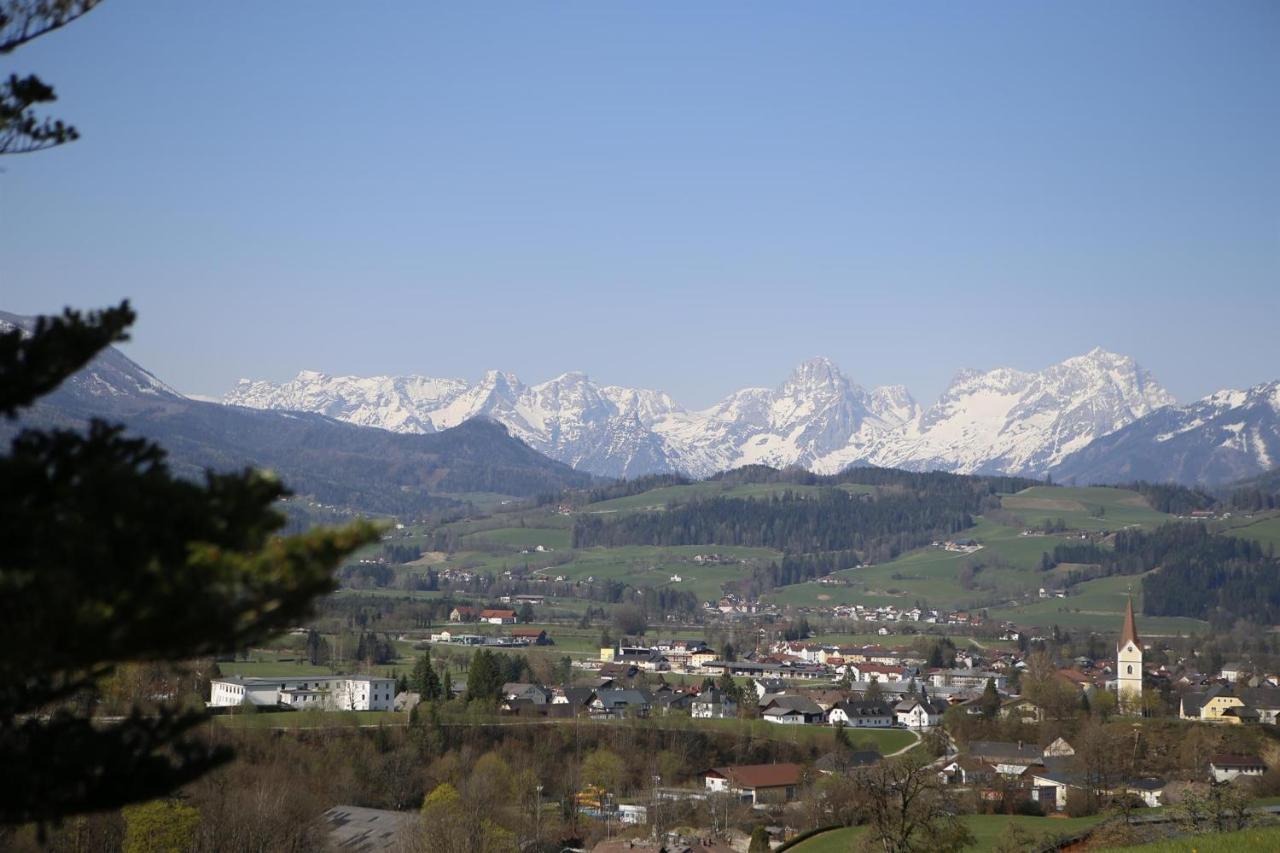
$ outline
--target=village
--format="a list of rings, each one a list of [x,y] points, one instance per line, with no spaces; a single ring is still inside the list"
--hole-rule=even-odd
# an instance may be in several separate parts
[[[674,808],[706,808],[720,796],[767,819],[776,845],[800,829],[787,814],[818,794],[820,778],[855,774],[902,755],[920,761],[946,796],[966,801],[974,812],[1083,816],[1103,813],[1102,803],[1130,800],[1137,808],[1164,809],[1215,785],[1257,785],[1277,775],[1269,734],[1280,712],[1280,676],[1234,661],[1211,673],[1144,662],[1145,647],[1130,603],[1111,657],[1049,661],[1044,652],[1009,647],[956,649],[942,661],[912,645],[775,640],[730,658],[701,639],[616,639],[588,659],[573,659],[569,676],[560,683],[504,682],[497,692],[491,719],[550,724],[678,725],[720,731],[720,725],[766,725],[784,731],[832,732],[831,748],[807,762],[788,761],[681,769],[678,778],[658,780],[647,795],[586,785],[573,799],[581,818],[614,827],[656,831],[655,800]],[[232,714],[249,702],[259,710],[390,711],[418,718],[425,698],[402,678],[336,675],[328,678],[225,678],[211,682],[210,708]],[[421,645],[425,649],[510,650],[556,646],[547,628],[521,625],[515,608],[457,606],[450,614],[451,627],[432,631]],[[1163,737],[1190,737],[1204,748],[1193,760],[1116,761],[1097,756],[1095,725],[1129,719],[1139,726],[1139,746],[1156,753]],[[467,679],[457,679],[443,693],[467,702]],[[1170,735],[1169,725],[1206,727],[1183,735]],[[502,633],[468,633],[468,626],[496,626]],[[723,831],[707,833],[706,844],[733,837]],[[905,619],[943,616],[907,609]],[[1005,639],[1023,639],[1009,626]]]

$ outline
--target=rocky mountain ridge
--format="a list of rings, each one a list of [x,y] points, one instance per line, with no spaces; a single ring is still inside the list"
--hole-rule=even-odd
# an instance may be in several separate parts
[[[796,465],[827,474],[856,463],[973,473],[1043,474],[1091,442],[1175,402],[1170,394],[1131,358],[1098,349],[1037,372],[1002,369],[960,372],[936,404],[925,410],[902,385],[866,389],[852,381],[828,358],[806,360],[777,388],[752,387],[736,391],[708,409],[689,411],[663,392],[597,384],[582,373],[567,373],[538,385],[526,385],[512,374],[490,370],[479,382],[421,377],[333,377],[306,370],[286,383],[243,380],[222,400],[229,405],[317,412],[342,420],[403,432],[434,432],[476,416],[492,417],[533,448],[577,468],[608,477],[676,471],[699,478],[745,464]]]

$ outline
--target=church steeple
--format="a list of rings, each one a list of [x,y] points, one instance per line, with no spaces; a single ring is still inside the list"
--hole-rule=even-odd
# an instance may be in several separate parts
[[[1116,660],[1116,688],[1121,712],[1131,714],[1140,713],[1142,708],[1143,682],[1143,648],[1137,632],[1131,592],[1126,607],[1122,630],[1117,643]]]
[[[1117,648],[1123,648],[1128,642],[1132,642],[1139,650],[1143,647],[1138,637],[1133,609],[1132,598],[1131,593],[1127,602],[1125,617],[1121,634],[1117,644]]]

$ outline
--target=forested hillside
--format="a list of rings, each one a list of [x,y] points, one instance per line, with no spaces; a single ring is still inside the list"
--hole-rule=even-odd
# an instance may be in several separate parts
[[[1240,618],[1260,624],[1273,624],[1280,620],[1280,562],[1275,559],[1273,550],[1252,540],[1211,533],[1204,525],[1181,522],[1164,525],[1153,531],[1127,530],[1116,533],[1111,548],[1092,543],[1061,543],[1045,558],[1043,569],[1060,564],[1083,564],[1088,567],[1071,571],[1065,579],[1070,584],[1102,576],[1147,574],[1143,581],[1143,612],[1149,616],[1182,616],[1231,623]]]
[[[614,518],[586,513],[576,518],[571,537],[574,548],[623,546],[727,545],[771,548],[793,555],[843,551],[864,560],[883,561],[939,538],[947,538],[973,525],[973,515],[999,507],[998,492],[1030,483],[1009,478],[980,478],[938,473],[918,473],[876,468],[854,468],[837,475],[817,476],[804,471],[779,471],[758,466],[721,475],[720,480],[737,483],[777,482],[820,487],[817,491],[784,490],[768,498],[714,497],[671,506],[661,512],[627,514]],[[786,584],[821,575],[838,561],[824,560],[784,563],[776,580]],[[853,484],[874,487],[870,492],[854,492],[838,487]]]

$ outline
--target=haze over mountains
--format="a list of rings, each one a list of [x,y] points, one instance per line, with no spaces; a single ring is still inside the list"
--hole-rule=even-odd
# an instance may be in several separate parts
[[[223,402],[255,408],[312,411],[350,422],[404,432],[434,432],[481,415],[497,420],[535,449],[578,468],[609,477],[675,471],[698,477],[746,464],[797,465],[829,474],[855,463],[973,473],[1045,474],[1077,450],[1174,402],[1173,397],[1131,358],[1097,349],[1034,373],[1002,368],[986,371],[961,370],[938,401],[925,410],[902,385],[866,389],[848,379],[830,359],[814,358],[799,365],[779,388],[744,388],[704,411],[686,410],[662,392],[597,384],[581,373],[568,373],[538,385],[525,385],[512,374],[490,371],[478,382],[420,377],[332,377],[307,370],[285,384],[242,380]]]

